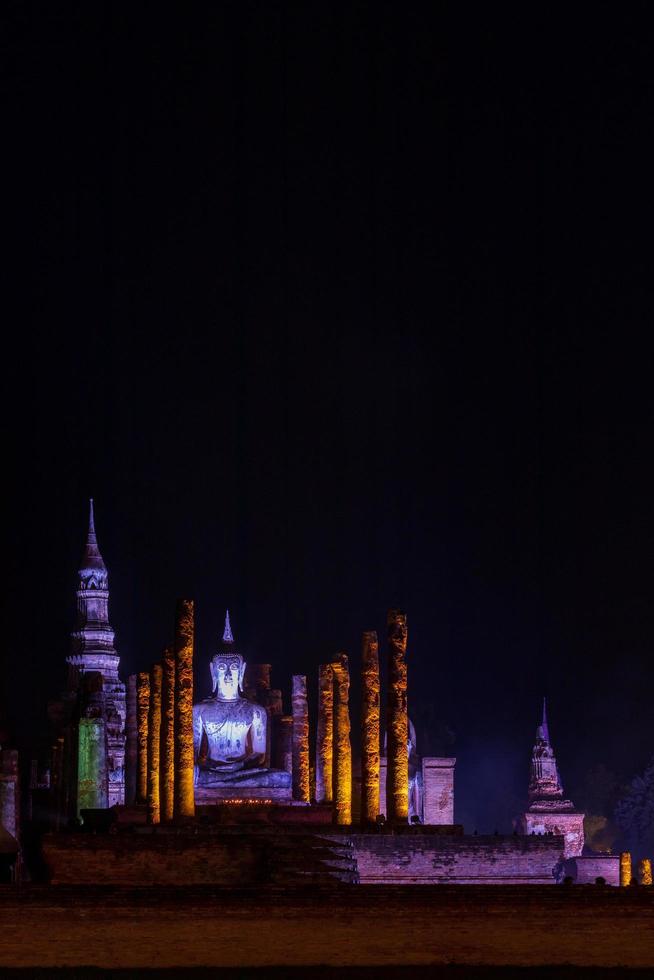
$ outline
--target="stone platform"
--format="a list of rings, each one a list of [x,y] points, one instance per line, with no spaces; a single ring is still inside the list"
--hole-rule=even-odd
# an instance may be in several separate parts
[[[513,884],[554,885],[563,878],[562,861],[563,838],[552,836],[537,837],[464,835],[458,826],[419,827],[414,826],[365,832],[355,827],[341,828],[306,820],[312,808],[262,806],[255,804],[236,807],[224,806],[199,807],[195,821],[183,826],[114,826],[105,832],[47,834],[43,840],[43,859],[53,883],[78,884],[183,886],[200,885],[228,886],[319,882],[331,877],[352,884],[359,882],[376,885]],[[345,878],[340,876],[344,847],[352,863]],[[332,850],[338,853],[335,865],[329,855]],[[316,812],[315,820],[327,814]]]

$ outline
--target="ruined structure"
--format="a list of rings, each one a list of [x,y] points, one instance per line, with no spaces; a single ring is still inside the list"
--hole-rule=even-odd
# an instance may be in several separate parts
[[[177,604],[175,622],[175,694],[174,698],[175,718],[175,769],[174,792],[174,816],[179,819],[188,819],[195,815],[194,788],[193,704],[194,607],[194,601],[189,599],[178,599]]]
[[[52,760],[52,798],[57,826],[79,817],[81,809],[110,807],[124,802],[125,792],[124,780],[126,703],[125,685],[119,679],[119,657],[114,646],[114,632],[109,622],[108,610],[109,592],[107,569],[99,549],[95,530],[93,501],[91,500],[86,544],[80,566],[77,593],[77,624],[72,636],[72,651],[67,659],[68,675],[67,689],[59,701],[51,702],[48,708],[49,717],[54,729]]]
[[[167,646],[164,651],[163,660],[162,695],[161,746],[160,765],[161,769],[160,776],[161,818],[165,823],[173,820],[174,808],[174,778],[175,774],[174,761],[175,742],[174,731],[175,703],[175,655],[173,646]]]
[[[377,632],[363,632],[362,643],[361,676],[362,682],[361,737],[361,819],[363,824],[374,824],[379,813],[380,737],[380,685],[379,662]]]
[[[333,798],[333,706],[334,702],[333,681],[333,672],[331,664],[324,664],[319,667],[318,712],[316,735],[316,778],[315,797],[317,803],[331,803]]]
[[[581,855],[584,844],[583,813],[576,812],[573,802],[565,799],[553,749],[551,745],[546,712],[546,704],[544,699],[541,725],[537,727],[536,738],[532,753],[529,787],[529,805],[527,811],[518,820],[519,833],[540,835],[547,834],[562,835],[565,841],[564,858],[572,858]]]
[[[161,814],[160,805],[160,756],[161,734],[162,704],[162,677],[163,673],[161,665],[157,664],[152,667],[150,678],[150,697],[148,723],[148,791],[147,795],[148,811],[148,822],[153,825],[159,823]]]
[[[334,818],[337,825],[348,826],[352,821],[352,752],[350,738],[349,692],[350,684],[349,664],[347,654],[341,653],[332,665],[334,684],[334,749],[333,772],[334,794]]]
[[[388,819],[395,823],[407,822],[408,817],[409,784],[408,779],[409,755],[408,751],[407,672],[406,658],[407,636],[406,615],[398,610],[389,610],[387,620],[388,658],[388,683],[386,724],[387,728],[387,756],[386,811]]]
[[[292,701],[293,717],[292,740],[292,762],[293,796],[298,801],[308,803],[310,798],[309,775],[309,717],[307,697],[306,676],[302,675],[294,675],[292,679]]]

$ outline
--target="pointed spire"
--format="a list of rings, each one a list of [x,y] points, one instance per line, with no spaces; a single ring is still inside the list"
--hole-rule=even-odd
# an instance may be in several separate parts
[[[223,636],[223,642],[232,644],[234,641],[230,623],[229,611],[226,609],[225,624]]]
[[[94,521],[94,509],[93,498],[89,499],[89,520],[86,545],[82,561],[82,567],[79,571],[92,570],[102,570],[106,572],[106,568],[98,547]]]
[[[543,737],[545,741],[549,744],[550,740],[548,726],[546,710],[546,697],[543,697],[543,706],[542,725]]]

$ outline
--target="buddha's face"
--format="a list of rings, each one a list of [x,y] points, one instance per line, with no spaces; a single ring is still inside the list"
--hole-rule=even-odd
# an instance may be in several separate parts
[[[211,662],[211,673],[214,691],[220,700],[234,700],[239,698],[239,690],[241,686],[245,665],[240,655],[223,655],[219,654],[214,656]]]

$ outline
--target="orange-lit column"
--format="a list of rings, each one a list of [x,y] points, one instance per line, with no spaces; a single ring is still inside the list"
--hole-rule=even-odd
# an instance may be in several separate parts
[[[362,633],[362,652],[361,673],[362,685],[361,740],[361,767],[362,771],[361,794],[361,821],[365,824],[374,824],[379,811],[380,750],[380,680],[377,632],[372,631]]]
[[[639,860],[638,871],[638,880],[640,885],[651,886],[653,881],[652,876],[652,869],[651,860],[648,858],[643,858]]]
[[[407,642],[407,632],[406,615],[398,610],[389,610],[387,617],[388,657],[388,691],[386,724],[387,728],[387,780],[386,789],[387,819],[392,822],[401,823],[408,821],[408,743],[407,684],[406,650]]]
[[[137,722],[138,726],[137,741],[137,775],[136,802],[140,804],[147,804],[148,780],[148,731],[150,688],[150,676],[148,672],[140,672],[137,678]]]
[[[630,852],[621,852],[620,857],[620,886],[627,886],[631,885],[632,879],[632,864]]]
[[[194,789],[193,725],[193,663],[194,641],[194,601],[187,599],[179,599],[176,606],[175,635],[175,770],[174,793],[174,819],[186,819],[195,816]]]
[[[349,692],[350,681],[348,659],[347,655],[341,654],[332,665],[334,681],[334,818],[337,825],[350,825],[352,821],[352,757],[350,737]]]
[[[173,646],[169,646],[164,649],[163,660],[162,698],[161,747],[160,772],[161,821],[172,821],[174,812],[174,781],[175,771],[174,767],[175,733],[175,655]]]
[[[318,716],[317,721],[316,748],[316,768],[315,772],[316,784],[315,794],[316,802],[332,803],[333,797],[333,741],[334,719],[334,693],[333,670],[330,664],[319,666]]]
[[[138,734],[137,705],[137,675],[128,676],[126,712],[126,743],[125,766],[125,801],[126,805],[132,805],[136,802],[137,780]]]
[[[162,666],[157,664],[152,667],[150,678],[150,696],[148,726],[148,823],[157,825],[160,821],[160,749],[162,706]]]
[[[302,675],[294,675],[292,679],[292,708],[293,716],[292,736],[293,758],[293,771],[292,775],[294,799],[304,802],[309,802],[310,798],[309,777],[309,727],[306,676]]]

